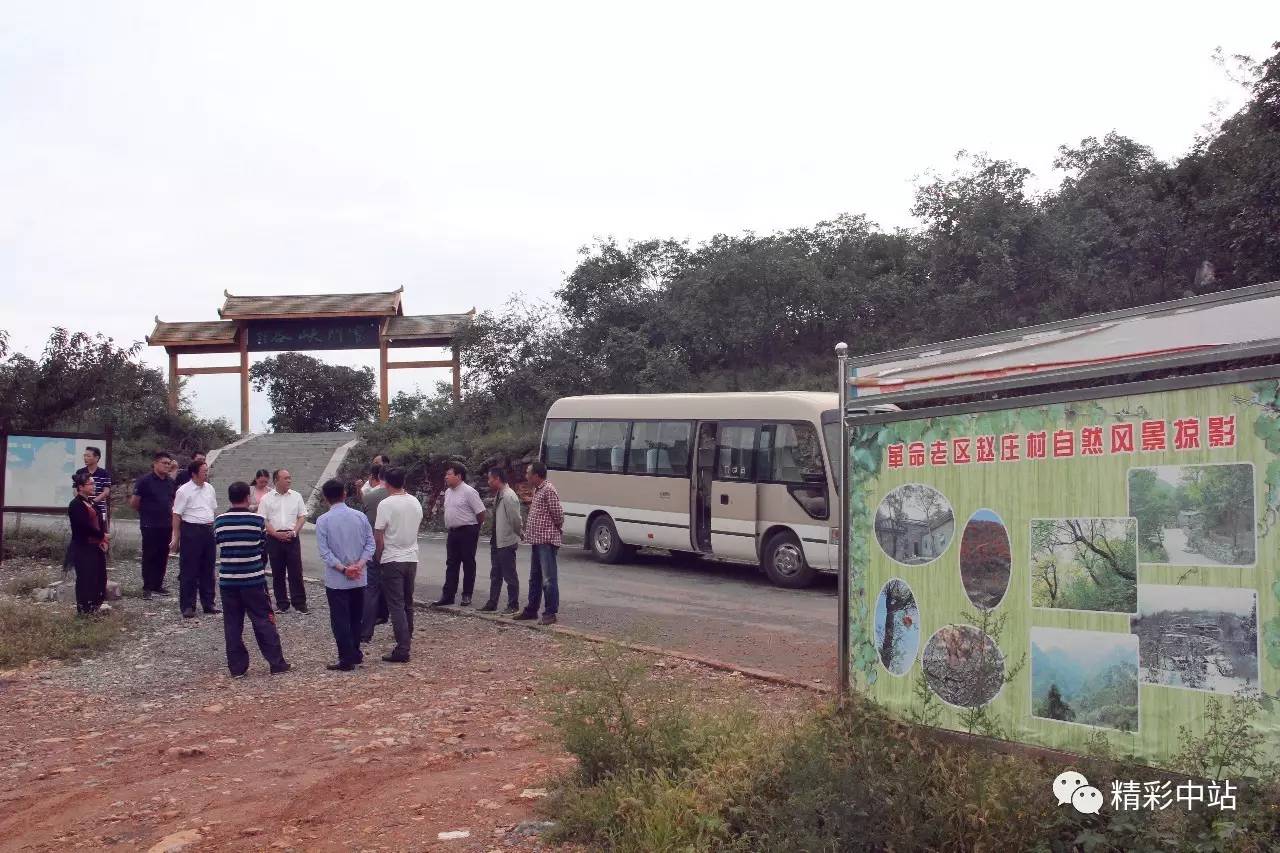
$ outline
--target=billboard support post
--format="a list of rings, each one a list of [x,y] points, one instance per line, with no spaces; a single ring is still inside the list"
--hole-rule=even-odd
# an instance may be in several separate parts
[[[850,504],[848,497],[847,481],[848,429],[847,425],[848,381],[848,344],[841,342],[835,346],[839,381],[840,441],[839,459],[834,461],[839,467],[837,482],[841,509],[838,531],[838,605],[840,612],[838,621],[837,680],[838,703],[842,706],[846,702],[850,688],[849,564],[848,559],[848,547]]]

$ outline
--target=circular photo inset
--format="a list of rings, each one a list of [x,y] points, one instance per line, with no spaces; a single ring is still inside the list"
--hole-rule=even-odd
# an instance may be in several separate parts
[[[900,676],[909,672],[919,651],[920,633],[919,611],[913,591],[905,581],[898,578],[893,578],[884,584],[876,601],[875,614],[875,641],[882,665],[892,674]]]
[[[890,491],[881,502],[876,512],[874,524],[877,543],[890,558],[905,565],[921,565],[934,561],[947,549],[954,535],[954,515],[951,503],[937,490],[925,484],[905,484]]]
[[[928,686],[940,699],[953,706],[975,708],[987,704],[999,693],[1004,681],[1005,667],[1003,656],[992,637],[969,625],[949,625],[938,630],[929,640],[924,649],[922,665]]]
[[[968,521],[962,533],[960,544],[960,574],[967,597],[976,607],[986,610],[993,609],[1002,601],[1010,583],[1011,559],[1010,539],[1007,530],[999,516],[989,509],[978,509]]]

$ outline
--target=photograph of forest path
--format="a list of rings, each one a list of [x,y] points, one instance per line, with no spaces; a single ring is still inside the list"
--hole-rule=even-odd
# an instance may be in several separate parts
[[[1004,657],[993,638],[973,626],[961,625],[948,625],[938,630],[927,643],[922,660],[926,683],[939,698],[953,706],[975,708],[987,704],[997,695],[1004,683],[1005,666]]]
[[[1131,635],[1039,627],[1032,627],[1031,634],[1032,713],[1035,717],[1136,732],[1139,724],[1138,639]]]
[[[1011,566],[1011,548],[1008,533],[1000,517],[990,509],[980,509],[975,512],[966,525],[962,534],[960,548],[960,570],[962,582],[967,596],[974,606],[986,610],[992,609],[1001,602],[1009,586]]]
[[[1031,598],[1033,607],[1072,610],[1135,613],[1137,603],[1137,525],[1133,518],[1066,518],[1062,519],[1032,519],[1030,523],[1031,545],[1030,562],[1032,579]]]
[[[1230,694],[1242,689],[1258,689],[1259,683],[1257,592],[1250,589],[1143,584],[1139,589],[1139,615],[1130,622],[1139,643],[1140,676],[1144,683],[1181,687]]]
[[[920,617],[914,593],[906,581],[892,577],[882,588],[876,602],[875,615],[875,640],[882,664],[894,675],[905,675],[911,668],[919,651],[920,633]]]
[[[1129,514],[1137,519],[1140,560],[1145,563],[1213,566],[1217,565],[1248,566],[1255,563],[1256,547],[1254,531],[1254,470],[1251,464],[1213,464],[1207,465],[1167,466],[1131,469],[1129,473]]]

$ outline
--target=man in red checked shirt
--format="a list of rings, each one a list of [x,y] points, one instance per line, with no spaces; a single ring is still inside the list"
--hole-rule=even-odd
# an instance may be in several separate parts
[[[520,620],[538,619],[538,609],[545,590],[545,604],[539,624],[550,625],[556,622],[559,601],[557,555],[558,549],[561,545],[564,514],[557,490],[546,479],[547,469],[545,464],[540,461],[528,465],[527,478],[535,490],[525,527],[525,539],[532,547],[532,554],[528,601],[525,609],[513,618]]]

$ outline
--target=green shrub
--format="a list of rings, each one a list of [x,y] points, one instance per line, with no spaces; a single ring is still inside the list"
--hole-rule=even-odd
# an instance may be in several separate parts
[[[860,701],[810,714],[793,727],[787,717],[763,719],[739,709],[717,710],[698,705],[687,688],[673,688],[655,679],[644,665],[608,649],[593,649],[591,663],[556,677],[549,702],[553,724],[578,765],[547,802],[548,814],[559,822],[552,838],[612,851],[898,851],[1094,853],[1211,851],[1249,853],[1273,850],[1280,835],[1280,789],[1274,780],[1239,782],[1235,812],[1209,808],[1103,812],[1089,817],[1057,803],[1050,792],[1052,779],[1065,768],[1062,761],[993,752],[982,739],[969,743],[935,730],[889,720],[875,705]],[[1075,764],[1108,796],[1111,780],[1178,779],[1117,757],[1102,746]],[[1235,743],[1247,719],[1225,719]]]

